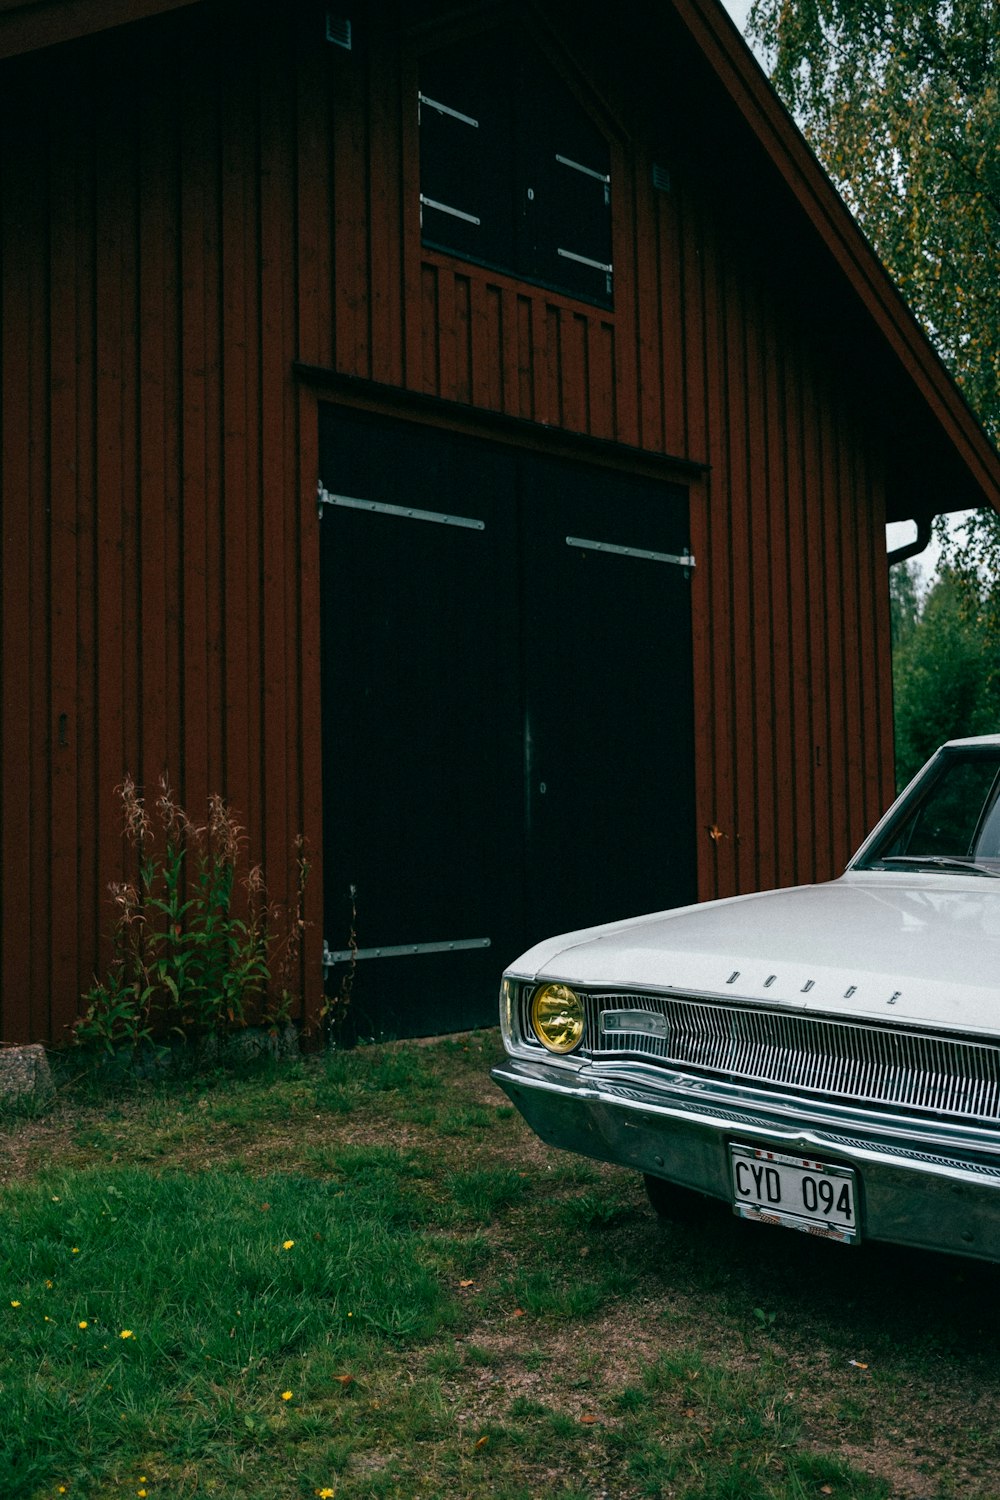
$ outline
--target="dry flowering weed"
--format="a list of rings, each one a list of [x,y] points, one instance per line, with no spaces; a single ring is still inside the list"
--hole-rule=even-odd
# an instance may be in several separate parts
[[[242,847],[246,842],[245,830],[236,820],[230,808],[218,794],[212,794],[209,799],[209,822],[208,827],[212,847],[227,861],[234,867],[238,864]]]
[[[123,809],[124,831],[131,842],[141,848],[152,837],[152,825],[143,800],[139,794],[132,778],[127,775],[116,791],[121,800]]]
[[[165,772],[159,779],[153,817],[131,775],[118,786],[125,839],[135,852],[137,876],[113,881],[108,888],[114,913],[111,960],[104,978],[96,979],[84,997],[88,1007],[75,1028],[75,1040],[113,1051],[163,1045],[172,1034],[199,1044],[254,1024],[273,1028],[287,1019],[295,999],[304,922],[304,888],[309,868],[301,839],[295,846],[296,885],[291,911],[269,900],[264,870],[258,862],[242,870],[250,840],[234,811],[218,792],[209,796],[207,821],[200,825],[190,818]]]
[[[162,828],[170,842],[186,842],[190,844],[200,844],[204,831],[192,822],[174,796],[167,774],[163,772],[159,779],[160,794],[156,802],[156,807],[160,817]]]

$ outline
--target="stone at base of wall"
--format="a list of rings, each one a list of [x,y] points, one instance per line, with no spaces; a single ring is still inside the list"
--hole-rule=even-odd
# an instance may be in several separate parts
[[[31,1044],[0,1049],[0,1099],[20,1098],[29,1095],[49,1093],[53,1087],[48,1059],[42,1044]]]

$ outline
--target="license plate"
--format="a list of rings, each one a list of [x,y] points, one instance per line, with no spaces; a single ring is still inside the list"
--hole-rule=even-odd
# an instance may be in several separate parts
[[[856,1183],[854,1170],[814,1161],[803,1156],[793,1156],[731,1144],[730,1149],[735,1213],[741,1217],[792,1228],[845,1243],[855,1243],[860,1239],[856,1219]]]

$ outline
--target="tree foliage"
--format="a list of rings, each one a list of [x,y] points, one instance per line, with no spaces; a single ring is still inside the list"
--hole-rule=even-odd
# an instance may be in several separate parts
[[[1000,433],[1000,0],[754,0],[747,30],[765,49],[774,83],[994,443]],[[938,535],[949,578],[941,584],[969,629],[978,628],[994,645],[993,677],[1000,671],[1000,519],[988,507],[972,514],[959,537],[939,523]],[[927,625],[937,616],[941,601],[927,600]]]
[[[939,517],[935,523],[943,558],[952,571],[961,589],[963,607],[967,620],[976,626],[992,644],[994,661],[993,675],[1000,678],[1000,516],[986,508],[967,516],[963,526],[956,530],[949,529],[945,517]]]
[[[754,0],[747,25],[767,51],[775,85],[991,436],[1000,437],[1000,344],[997,339],[1000,226],[1000,0]]]
[[[950,738],[1000,731],[1000,677],[996,670],[996,649],[977,621],[968,617],[966,587],[951,567],[943,567],[916,614],[911,609],[914,592],[912,572],[903,563],[892,570],[890,584],[894,626],[893,675],[895,708],[897,786],[904,786],[940,743]]]
[[[889,571],[891,636],[893,651],[897,652],[910,637],[918,625],[920,613],[920,598],[915,564],[905,561],[894,565]]]

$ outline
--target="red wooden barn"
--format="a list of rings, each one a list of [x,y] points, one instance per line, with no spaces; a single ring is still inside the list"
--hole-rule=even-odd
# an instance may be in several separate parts
[[[288,899],[298,832],[313,850],[302,980],[307,1018],[343,972],[352,919],[359,950],[354,1004],[361,1031],[415,1033],[491,1022],[503,964],[541,934],[684,901],[831,876],[893,794],[886,522],[1000,502],[997,457],[716,0],[607,8],[586,0],[356,2],[342,13],[305,0],[0,0],[0,398],[2,402],[2,677],[0,992],[4,1041],[60,1040],[107,948],[108,886],[127,862],[115,790],[127,772],[149,789],[164,769],[194,815],[219,791],[240,811],[275,898]]]

